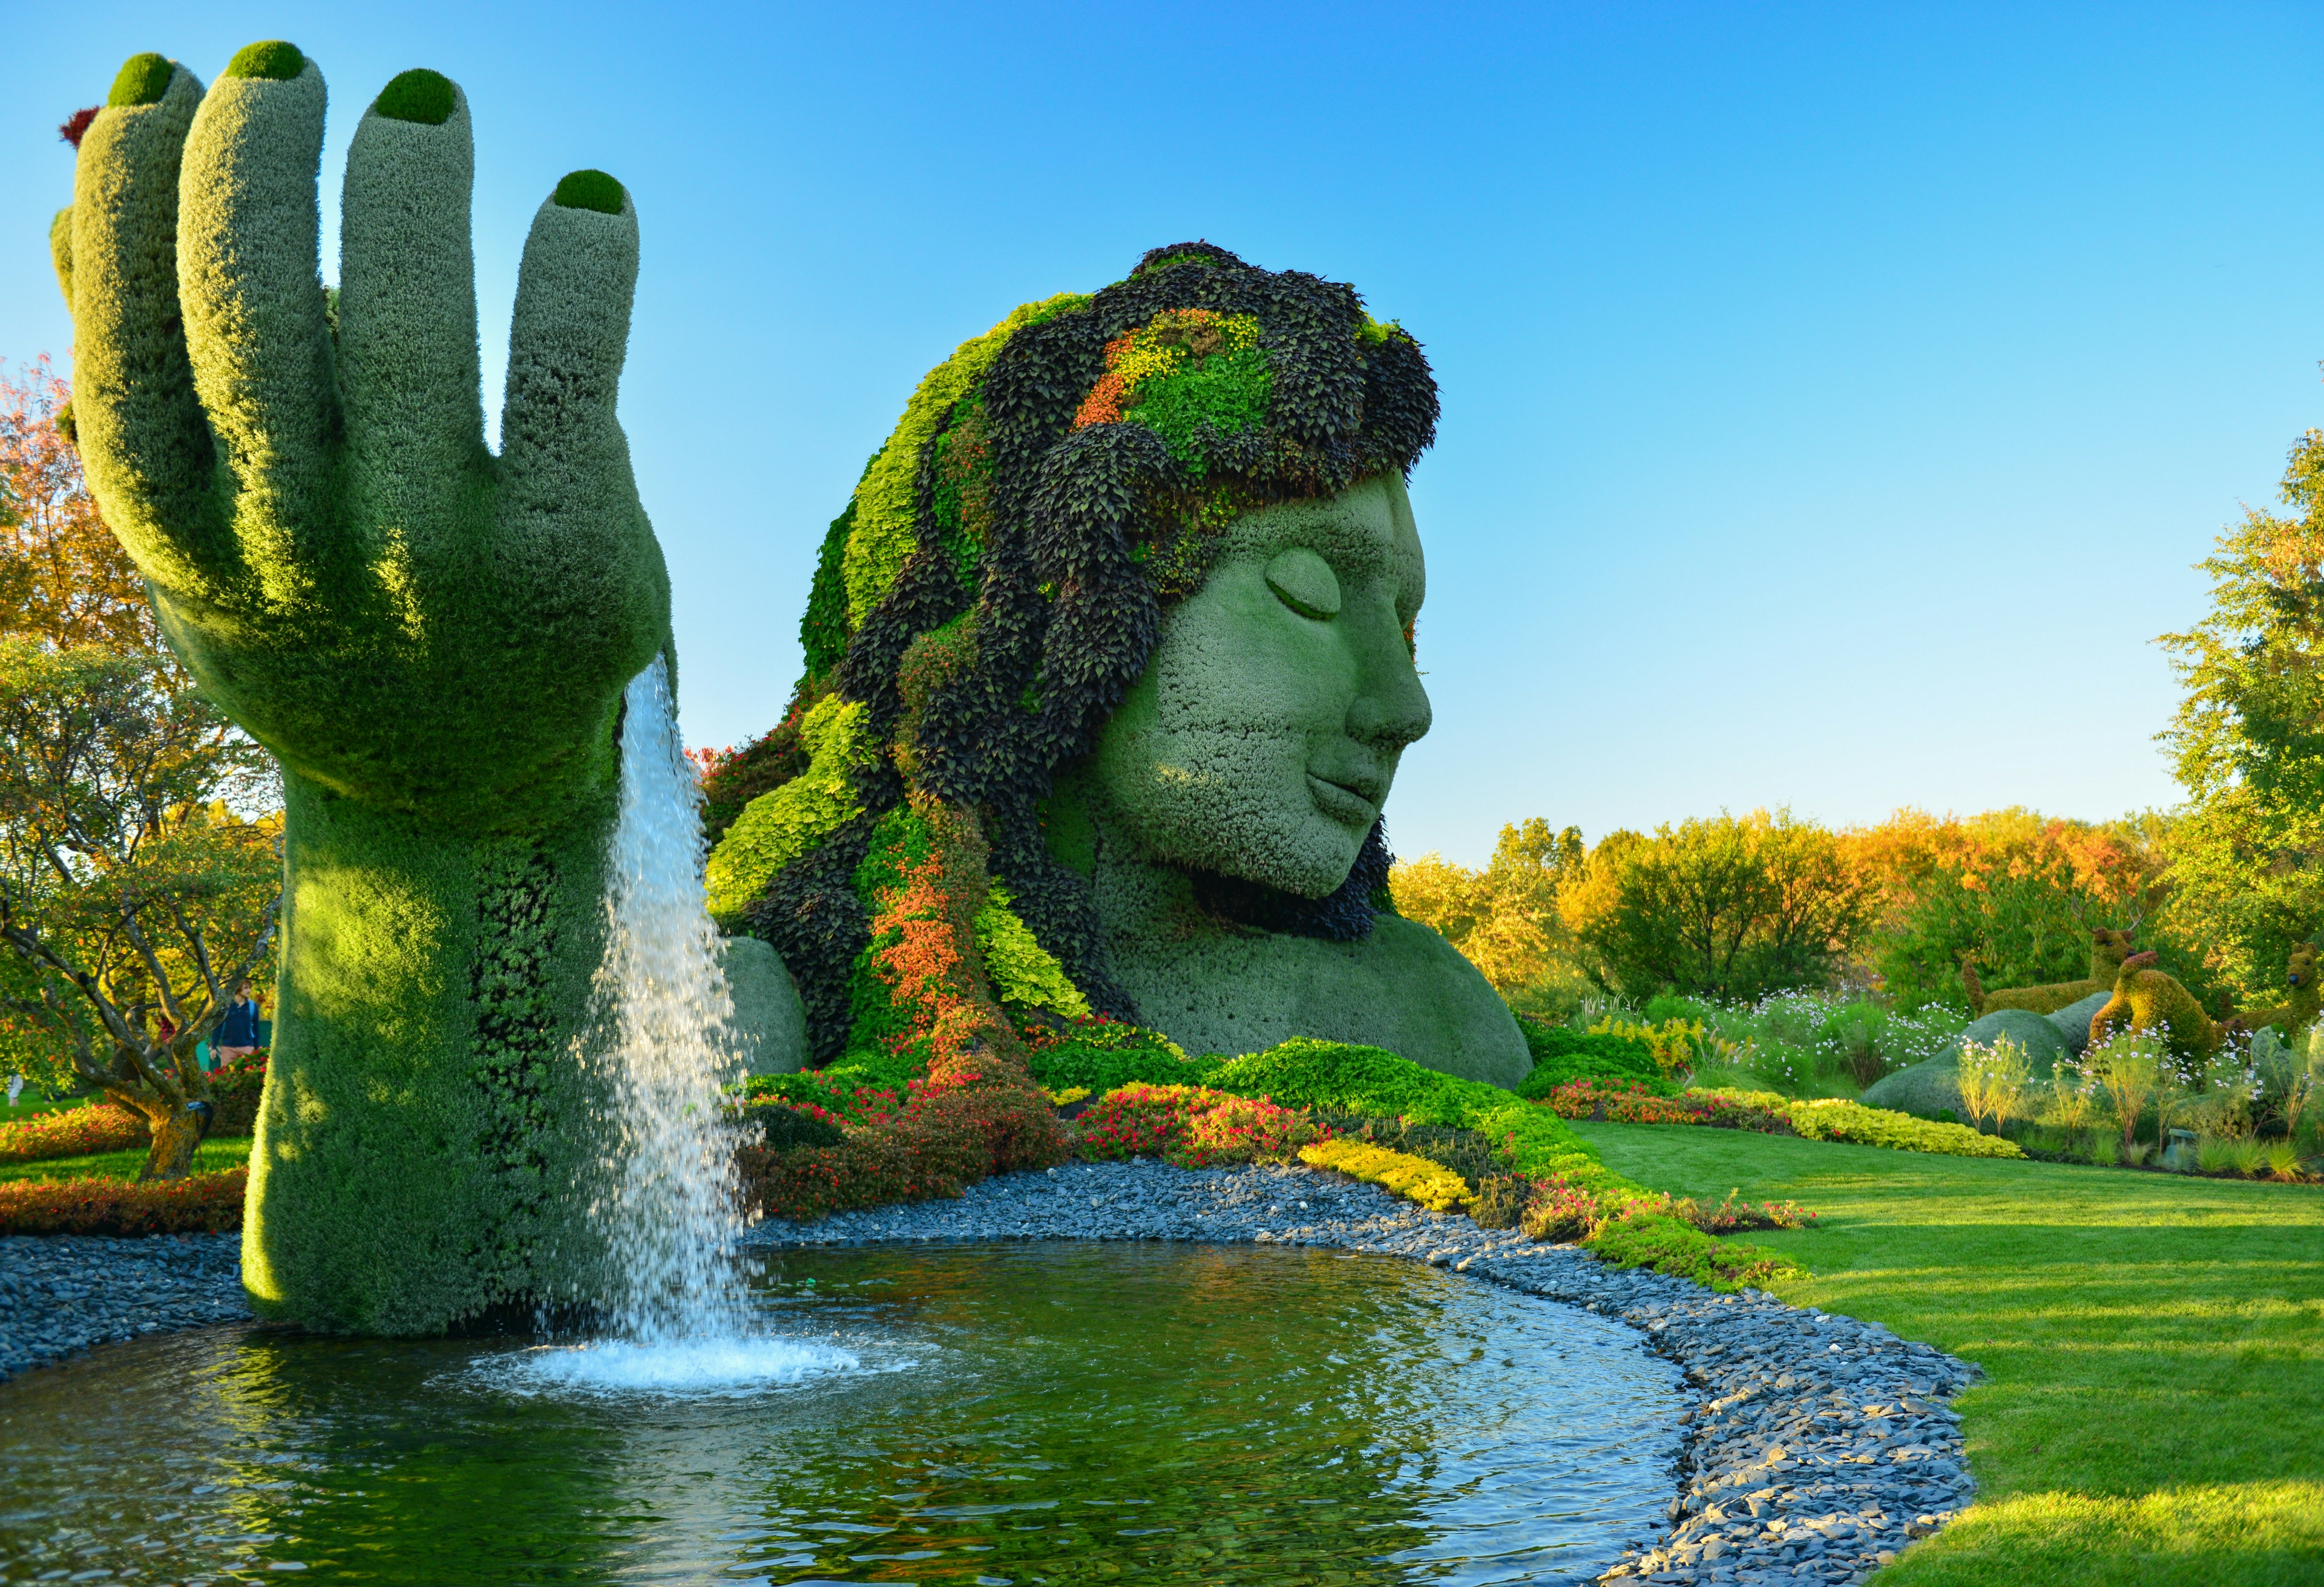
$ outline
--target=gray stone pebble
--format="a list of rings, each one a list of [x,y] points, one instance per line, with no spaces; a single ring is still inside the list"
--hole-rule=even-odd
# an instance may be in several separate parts
[[[1080,1164],[985,1180],[960,1198],[839,1214],[809,1225],[764,1223],[745,1242],[760,1247],[810,1248],[913,1242],[1085,1239],[1242,1242],[1320,1247],[1409,1257],[1623,1320],[1640,1331],[1644,1344],[1681,1367],[1692,1393],[1667,1530],[1634,1546],[1600,1580],[1622,1583],[1857,1582],[1972,1501],[1957,1416],[1944,1403],[1976,1378],[1978,1369],[1875,1325],[1787,1305],[1759,1290],[1723,1296],[1684,1280],[1607,1268],[1572,1246],[1533,1243],[1516,1232],[1483,1230],[1462,1215],[1432,1213],[1376,1188],[1303,1166],[1186,1170],[1143,1159],[1132,1163]]]
[[[137,1236],[0,1236],[0,1380],[100,1344],[156,1333],[250,1317],[240,1276],[239,1234]]]

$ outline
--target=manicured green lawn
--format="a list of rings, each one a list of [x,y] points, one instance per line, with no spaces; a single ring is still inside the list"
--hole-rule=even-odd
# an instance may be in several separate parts
[[[134,1179],[143,1165],[148,1152],[142,1147],[119,1151],[23,1162],[0,1163],[0,1181],[35,1179],[60,1179],[91,1176]],[[245,1165],[252,1144],[250,1137],[226,1137],[203,1142],[197,1149],[192,1170],[202,1173],[221,1171]]]
[[[2324,1581],[2324,1188],[2177,1178],[2091,1168],[1942,1157],[1711,1129],[1577,1123],[1612,1170],[1655,1188],[1715,1199],[1736,1187],[1749,1199],[1797,1198],[1821,1215],[1819,1228],[1748,1236],[1803,1261],[1813,1277],[1775,1287],[1785,1299],[1877,1322],[1980,1364],[1989,1376],[1959,1400],[1979,1502],[1942,1534],[1911,1549],[1877,1580],[1884,1585],[2119,1583],[2273,1587]]]

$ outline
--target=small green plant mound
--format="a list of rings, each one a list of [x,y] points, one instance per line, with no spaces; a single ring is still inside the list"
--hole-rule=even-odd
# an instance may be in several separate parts
[[[443,125],[453,111],[456,96],[454,86],[447,77],[428,69],[413,69],[396,75],[383,89],[374,103],[374,111],[383,117],[431,125]]]
[[[298,77],[304,68],[305,59],[301,51],[290,42],[277,40],[254,42],[237,51],[228,63],[224,75],[230,78],[288,80]]]
[[[1534,1067],[1517,1088],[1518,1095],[1533,1101],[1545,1097],[1554,1090],[1576,1081],[1602,1079],[1636,1083],[1658,1095],[1675,1095],[1676,1087],[1665,1076],[1650,1046],[1641,1040],[1610,1032],[1589,1033],[1520,1017],[1518,1023],[1533,1058]]]
[[[556,205],[569,209],[586,209],[610,215],[621,215],[624,202],[624,190],[617,180],[601,170],[584,169],[568,173],[559,180],[553,196]]]
[[[1028,1067],[1037,1082],[1050,1092],[1079,1088],[1101,1095],[1131,1084],[1170,1086],[1205,1084],[1224,1061],[1215,1055],[1191,1058],[1158,1032],[1093,1015],[1050,1031],[1031,1032],[1028,1041]]]
[[[1604,1223],[1583,1243],[1602,1263],[1623,1269],[1644,1267],[1664,1274],[1686,1278],[1713,1289],[1729,1290],[1784,1279],[1805,1278],[1807,1271],[1792,1260],[1759,1246],[1722,1243],[1674,1215],[1637,1206]]]
[[[97,1234],[135,1235],[197,1232],[232,1232],[241,1229],[248,1170],[238,1167],[222,1173],[193,1175],[180,1180],[142,1184],[117,1179],[88,1178],[63,1180],[27,1180],[0,1183],[0,1234]]]
[[[174,69],[171,61],[157,52],[149,51],[132,56],[123,64],[111,87],[106,103],[109,107],[134,106],[159,102],[165,93]]]

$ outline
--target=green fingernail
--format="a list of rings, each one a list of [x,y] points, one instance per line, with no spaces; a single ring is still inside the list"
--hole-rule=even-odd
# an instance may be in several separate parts
[[[451,81],[441,74],[427,69],[415,69],[400,73],[386,85],[374,103],[374,112],[384,117],[432,125],[442,125],[448,118],[455,105],[455,88]]]
[[[283,41],[266,41],[249,44],[235,53],[226,69],[225,77],[286,80],[299,77],[306,60],[296,46]]]
[[[169,60],[159,53],[148,51],[132,57],[121,67],[107,97],[108,107],[135,106],[158,102],[164,95],[174,69]]]
[[[625,194],[621,184],[608,174],[596,170],[581,170],[569,173],[559,181],[553,196],[555,203],[563,207],[592,210],[611,215],[621,214]]]

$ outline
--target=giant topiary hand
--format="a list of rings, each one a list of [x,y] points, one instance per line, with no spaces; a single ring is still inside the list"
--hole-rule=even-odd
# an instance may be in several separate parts
[[[364,113],[347,155],[337,313],[318,280],[317,180],[326,106],[322,76],[292,45],[249,46],[210,89],[158,54],[131,59],[80,145],[73,208],[60,215],[52,241],[77,332],[74,417],[95,496],[149,582],[165,634],[204,687],[284,766],[289,887],[272,1070],[254,1160],[244,1275],[260,1303],[318,1324],[401,1331],[431,1328],[498,1301],[540,1297],[580,1132],[569,1048],[600,943],[600,868],[614,804],[622,691],[669,641],[667,573],[638,498],[614,406],[639,253],[635,212],[613,178],[576,171],[536,215],[522,258],[498,457],[484,445],[469,216],[473,160],[468,107],[456,85],[428,70],[398,76]]]

